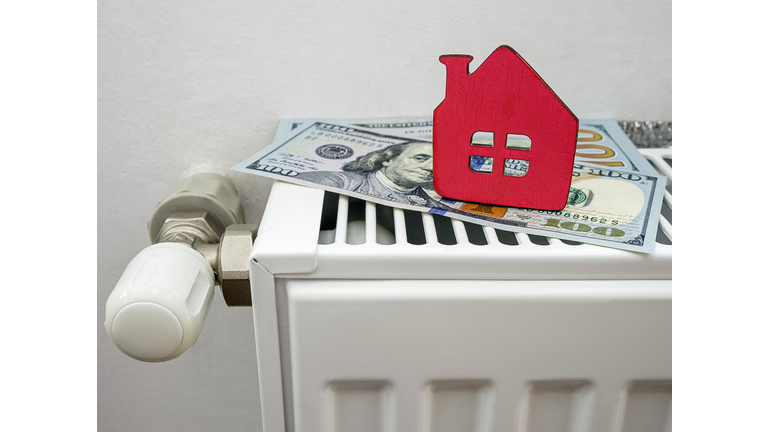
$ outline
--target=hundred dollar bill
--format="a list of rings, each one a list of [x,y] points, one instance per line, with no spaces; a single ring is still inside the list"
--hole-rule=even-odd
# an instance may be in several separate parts
[[[310,124],[303,123],[264,149],[234,167],[238,171],[322,189],[394,207],[437,214],[498,229],[539,235],[639,252],[650,253],[654,246],[664,188],[666,180],[663,176],[576,163],[567,206],[561,211],[543,211],[456,201],[442,197],[435,192],[432,181],[432,143],[427,140],[381,133],[367,128],[318,121]],[[522,169],[522,164],[509,169]]]
[[[653,167],[639,152],[635,146],[623,131],[616,120],[581,120],[579,126],[575,158],[575,163],[590,164],[621,170],[627,170],[657,175],[657,171]],[[276,135],[276,139],[281,139],[293,130],[319,121],[334,124],[361,128],[388,135],[397,135],[409,138],[430,141],[432,140],[432,117],[394,117],[388,118],[354,119],[289,119],[281,120]]]

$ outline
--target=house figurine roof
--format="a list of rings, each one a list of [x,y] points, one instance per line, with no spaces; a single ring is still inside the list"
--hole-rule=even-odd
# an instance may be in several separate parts
[[[560,210],[566,206],[572,173],[578,129],[578,119],[521,56],[509,46],[500,46],[470,75],[468,67],[473,57],[465,55],[448,55],[439,57],[447,70],[445,100],[435,109],[433,132],[434,158],[433,165],[435,191],[445,198],[505,206],[552,210]]]

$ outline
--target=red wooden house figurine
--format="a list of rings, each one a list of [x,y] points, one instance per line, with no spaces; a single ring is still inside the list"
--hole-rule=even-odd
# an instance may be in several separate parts
[[[521,56],[507,45],[497,48],[471,75],[467,68],[473,57],[465,55],[444,55],[439,60],[447,67],[446,98],[434,111],[433,142],[434,149],[433,170],[435,191],[445,198],[489,204],[547,210],[562,210],[566,204],[571,181],[578,129],[578,119]]]

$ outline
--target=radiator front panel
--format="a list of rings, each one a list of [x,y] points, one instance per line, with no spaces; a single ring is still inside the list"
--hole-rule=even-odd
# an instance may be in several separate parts
[[[669,429],[671,402],[671,281],[573,281],[568,284],[550,281],[444,281],[286,280],[286,293],[293,419],[295,431],[441,431],[664,431]]]

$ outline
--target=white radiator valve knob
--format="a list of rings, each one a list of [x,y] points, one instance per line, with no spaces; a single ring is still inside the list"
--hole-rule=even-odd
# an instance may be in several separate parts
[[[138,360],[153,362],[170,360],[179,356],[196,342],[202,328],[214,292],[214,273],[209,263],[200,253],[188,246],[172,243],[158,243],[144,249],[130,262],[107,301],[105,327],[113,343],[125,354]]]

